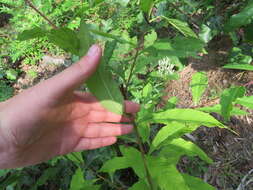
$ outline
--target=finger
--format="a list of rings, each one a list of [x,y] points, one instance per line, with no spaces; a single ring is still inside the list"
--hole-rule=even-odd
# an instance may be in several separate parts
[[[90,111],[89,116],[88,114],[88,119],[90,123],[107,122],[131,122],[131,119],[127,117],[110,112],[102,111]]]
[[[37,85],[43,93],[44,96],[47,92],[51,95],[61,95],[65,93],[73,90],[83,83],[84,81],[94,73],[96,69],[99,64],[102,53],[102,52],[101,48],[97,45],[93,45],[89,50],[86,56],[85,56],[79,61],[55,76]]]
[[[83,101],[86,105],[88,101],[89,102],[92,104],[92,110],[101,111],[107,111],[99,102],[92,94],[85,92],[75,92],[76,99],[77,101],[82,102]],[[126,100],[124,103],[125,107],[125,112],[128,113],[135,113],[139,111],[140,109],[140,105],[134,102]]]
[[[130,101],[125,101],[125,112],[128,113],[137,113],[140,109],[139,103],[138,105],[137,103]]]
[[[105,137],[103,138],[81,138],[80,140],[74,149],[74,151],[76,151],[89,150],[98,148],[111,145],[115,143],[116,143],[117,140],[116,137]]]
[[[91,138],[106,137],[118,136],[130,133],[133,129],[133,127],[132,125],[120,124],[99,123],[90,123],[86,129],[84,131],[83,137]]]

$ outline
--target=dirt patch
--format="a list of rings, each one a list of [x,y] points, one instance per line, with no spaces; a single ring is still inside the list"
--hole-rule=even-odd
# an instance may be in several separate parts
[[[45,55],[40,62],[34,65],[21,64],[19,67],[23,72],[20,76],[16,83],[14,84],[15,94],[19,94],[22,90],[33,86],[40,82],[49,78],[60,72],[69,66],[71,63],[69,60],[62,56],[63,57],[57,57],[49,55]]]

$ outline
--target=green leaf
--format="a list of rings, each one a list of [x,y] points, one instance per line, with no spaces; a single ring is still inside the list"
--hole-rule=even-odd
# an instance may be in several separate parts
[[[223,67],[223,68],[230,69],[244,70],[253,71],[253,65],[245,64],[228,64],[224,66]]]
[[[235,103],[240,104],[248,108],[253,109],[253,96],[244,96],[246,97],[239,98],[235,101],[237,102]]]
[[[231,88],[224,90],[221,96],[220,102],[221,106],[221,113],[224,118],[225,121],[228,121],[230,119],[232,108],[233,110],[233,103],[236,99],[244,96],[245,92],[245,87],[231,87]]]
[[[186,174],[181,174],[183,177],[188,186],[189,186],[190,190],[198,190],[196,189],[205,190],[216,190],[216,188],[206,183],[200,179]]]
[[[149,144],[150,132],[150,127],[148,123],[139,123],[137,127],[143,142],[148,142]]]
[[[111,112],[113,112],[117,114],[123,114],[123,104],[124,100],[122,95],[118,87],[118,85],[113,78],[111,73],[109,70],[108,63],[110,60],[113,54],[113,52],[116,46],[116,41],[111,41],[113,42],[106,42],[104,54],[101,63],[98,68],[95,72],[86,82],[88,88],[93,95],[100,101],[101,105],[107,109]],[[79,56],[84,56],[93,42],[93,41],[92,37],[90,33],[91,31],[88,26],[88,25],[83,22],[81,22],[80,29],[78,36],[81,45],[80,46]]]
[[[144,41],[144,47],[146,48],[154,44],[154,43],[157,39],[157,34],[154,29],[153,31],[152,29],[151,33],[150,33],[146,35],[145,34]]]
[[[126,168],[131,167],[130,163],[127,161],[125,157],[115,157],[105,162],[100,170],[101,172],[105,172],[109,173],[112,179],[114,173],[115,173],[116,170],[122,169]]]
[[[70,190],[99,190],[100,188],[100,186],[98,185],[93,185],[93,184],[95,180],[86,180],[84,179],[82,170],[79,168],[78,168],[72,178],[70,186]]]
[[[206,25],[203,24],[201,27],[201,31],[199,35],[199,37],[203,42],[208,43],[213,37],[211,28]]]
[[[112,75],[108,69],[107,63],[108,63],[111,57],[116,46],[115,42],[108,42],[107,41],[106,46],[104,53],[104,57],[102,58],[102,62],[99,66],[99,67],[96,71],[86,82],[88,88],[93,95],[100,101],[101,105],[107,109],[111,112],[122,115],[123,114],[124,106],[124,99],[118,87],[118,84],[113,79]]]
[[[129,44],[135,47],[137,45],[124,39],[118,36],[111,34],[96,30],[92,29],[90,29],[90,32],[95,33],[93,34],[99,35],[104,37],[113,39],[120,43],[124,44],[125,43]]]
[[[213,112],[217,113],[221,115],[221,106],[222,105],[218,104],[217,105],[205,107],[199,108],[197,108],[197,110],[209,113],[213,113]],[[249,114],[249,113],[236,107],[233,107],[233,108],[231,112],[231,116],[234,115],[245,115]]]
[[[6,71],[6,78],[10,80],[16,80],[18,75],[18,72],[14,69],[10,69]]]
[[[167,124],[173,121],[189,125],[193,125],[198,124],[200,127],[200,125],[204,125],[208,127],[215,127],[215,126],[219,127],[224,128],[225,126],[213,117],[210,115],[206,113],[192,109],[171,109],[157,113],[152,114],[152,117],[150,118],[145,118],[142,120],[153,122],[163,123]]]
[[[180,157],[184,155],[190,156],[191,157],[198,156],[204,161],[205,161],[210,164],[213,162],[199,147],[190,141],[187,141],[181,138],[178,138],[171,141],[166,142],[166,144],[161,151],[161,154],[165,157],[170,157],[173,155],[175,160],[179,161]]]
[[[182,123],[174,122],[172,122],[167,125],[163,127],[159,131],[152,142],[152,146],[151,147],[150,152],[153,152],[160,144],[166,140],[166,142],[172,141],[174,139],[182,136],[187,133],[189,133],[195,130],[198,126],[199,125],[188,126]]]
[[[169,55],[170,57],[173,56],[181,58],[192,56],[196,56],[197,53],[203,50],[205,44],[202,40],[195,38],[190,38],[178,36],[172,39],[166,39],[158,40],[151,46],[145,49],[145,51],[149,52],[151,55],[155,56],[160,55],[167,56]]]
[[[94,42],[94,41],[90,33],[90,29],[88,24],[87,24],[83,21],[81,21],[80,24],[79,31],[77,35],[77,36],[79,40],[80,47],[79,48],[79,57],[81,57],[85,55],[90,47]]]
[[[153,88],[151,84],[149,83],[143,88],[142,93],[143,98],[147,98],[151,95]]]
[[[79,46],[80,48],[79,40],[76,33],[72,30],[67,28],[58,28],[60,29],[55,29],[51,30],[49,34],[48,35],[49,41],[54,44],[66,51],[76,55],[79,55]]]
[[[26,30],[19,34],[17,39],[21,41],[29,40],[32,39],[36,38],[45,37],[47,35],[47,31],[42,29],[38,27],[36,27],[30,30]]]
[[[128,163],[129,163],[135,172],[138,176],[140,178],[144,179],[146,177],[146,173],[145,171],[143,162],[141,154],[138,150],[132,147],[127,147],[121,146],[120,149],[123,155],[126,159]]]
[[[170,109],[174,109],[175,108],[177,103],[178,103],[178,99],[175,95],[174,97],[172,97],[169,99],[168,100],[165,106],[165,109],[164,110]]]
[[[168,18],[164,16],[160,16],[163,18],[168,22],[175,28],[180,32],[186,37],[189,37],[198,38],[197,36],[188,25],[187,23],[179,20],[175,19]]]
[[[161,157],[149,157],[148,160],[148,166],[153,179],[156,181],[159,186],[161,190],[174,190],[178,189],[183,190],[190,190],[184,180],[180,172],[178,171],[176,167],[176,163],[173,163],[173,161],[166,158],[159,156]]]
[[[82,153],[80,152],[73,152],[66,155],[66,157],[70,160],[74,162],[77,167],[79,167],[81,163],[82,164],[84,161],[82,155]]]
[[[246,25],[250,24],[253,18],[253,13],[252,15],[253,9],[253,1],[249,1],[248,5],[239,13],[232,16],[227,23],[226,23],[224,28],[226,32],[229,32],[234,30],[244,25]]]
[[[144,180],[139,180],[139,181],[132,186],[133,187],[128,188],[128,190],[148,190],[150,188],[146,183]]]
[[[143,12],[149,15],[150,15],[152,8],[154,4],[154,0],[140,0],[140,7]]]
[[[85,180],[84,181],[83,173],[80,168],[78,168],[72,178],[70,186],[70,190],[79,190],[83,189]]]
[[[191,85],[190,83],[193,99],[194,104],[197,105],[199,102],[208,85],[208,78],[205,72],[196,72],[192,77]]]
[[[173,39],[173,41],[172,46],[174,50],[175,51],[170,53],[175,54],[175,56],[181,57],[196,56],[196,52],[197,53],[201,51],[202,51],[205,45],[206,44],[199,39],[193,38],[179,37],[177,37]]]
[[[128,147],[120,146],[120,149],[123,155],[123,157],[116,157],[104,163],[103,167],[100,170],[100,171],[105,172],[107,172],[112,176],[115,171],[119,169],[122,169],[132,167],[135,172],[138,176],[139,177],[143,179],[145,178],[145,172],[142,157],[140,152],[136,149],[132,147]]]

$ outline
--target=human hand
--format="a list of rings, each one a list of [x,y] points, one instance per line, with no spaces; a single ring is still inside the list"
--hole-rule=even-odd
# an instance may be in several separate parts
[[[0,168],[14,168],[37,164],[58,155],[63,155],[71,152],[92,149],[110,145],[116,143],[116,136],[126,134],[132,131],[133,126],[129,124],[118,124],[121,122],[131,122],[130,118],[112,113],[104,109],[96,99],[95,97],[88,93],[80,92],[75,92],[75,89],[83,83],[96,69],[99,63],[102,52],[101,48],[97,45],[93,45],[86,56],[77,63],[50,79],[46,80],[10,99],[0,104]],[[139,110],[138,104],[129,101],[125,101],[125,112],[133,114]]]

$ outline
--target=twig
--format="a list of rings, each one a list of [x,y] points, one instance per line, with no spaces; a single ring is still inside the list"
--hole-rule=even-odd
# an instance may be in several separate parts
[[[142,142],[141,137],[137,128],[137,126],[135,122],[134,123],[134,130],[137,137],[137,142],[139,146],[140,149],[143,162],[147,177],[148,182],[150,187],[150,190],[154,190],[154,187],[152,179],[150,173],[148,169],[147,161],[146,161],[144,148]]]
[[[41,16],[55,29],[59,28],[53,23],[53,22],[48,19],[50,18],[48,18],[40,11],[34,6],[30,0],[25,0],[26,3],[35,11]]]

